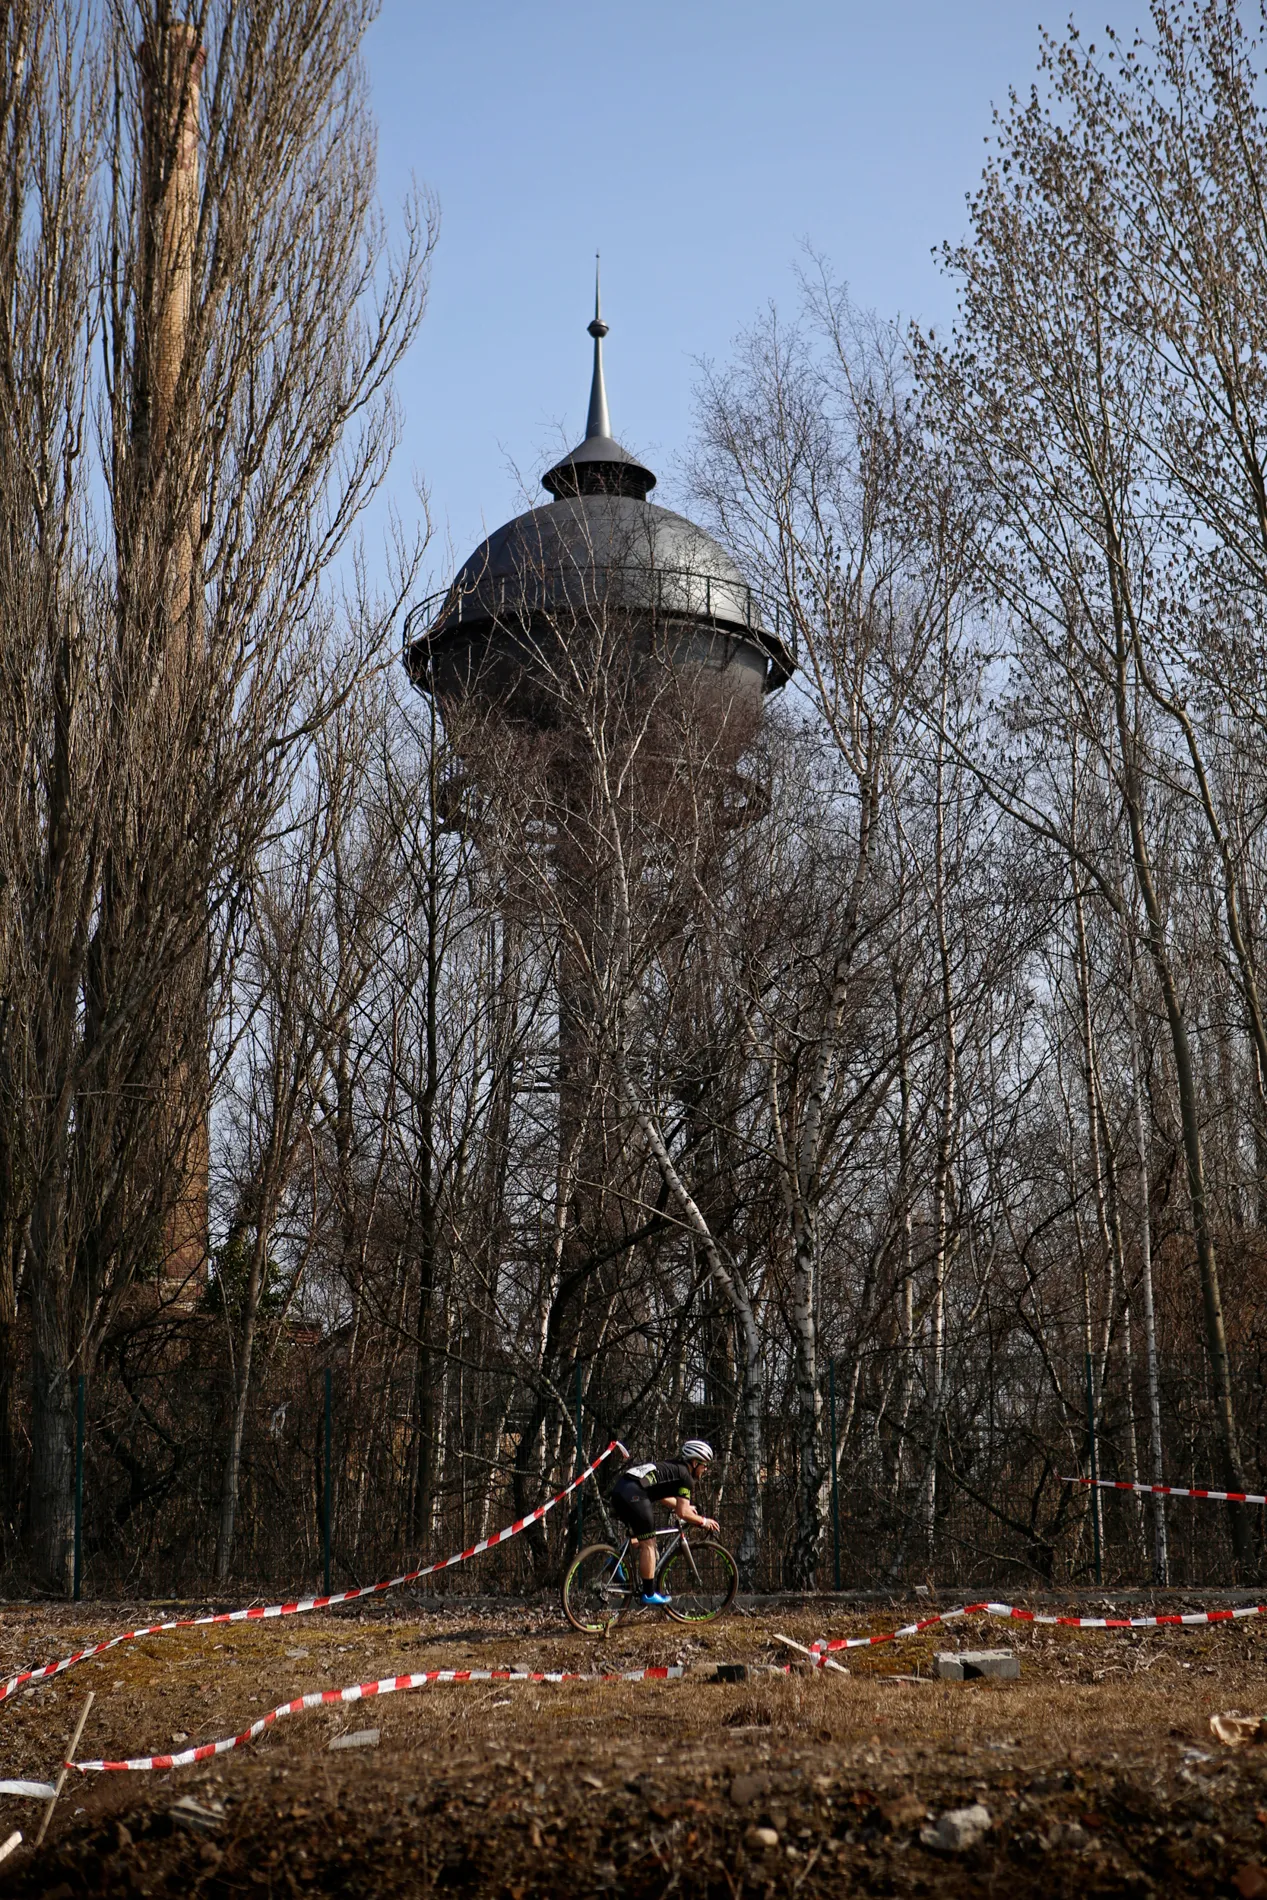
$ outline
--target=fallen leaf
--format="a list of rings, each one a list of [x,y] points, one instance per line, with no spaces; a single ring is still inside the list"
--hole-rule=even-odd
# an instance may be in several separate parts
[[[1267,1720],[1259,1716],[1244,1716],[1235,1711],[1211,1715],[1209,1726],[1212,1733],[1218,1741],[1229,1747],[1237,1747],[1267,1739]]]

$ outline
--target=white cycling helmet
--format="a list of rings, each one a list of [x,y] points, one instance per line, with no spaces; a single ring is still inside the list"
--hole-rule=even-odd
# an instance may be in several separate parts
[[[690,1438],[683,1442],[680,1453],[681,1461],[688,1463],[698,1461],[708,1463],[713,1462],[714,1456],[712,1446],[702,1439]]]

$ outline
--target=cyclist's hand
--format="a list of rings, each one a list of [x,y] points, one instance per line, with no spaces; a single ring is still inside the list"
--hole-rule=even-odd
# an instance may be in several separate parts
[[[710,1518],[701,1519],[701,1527],[707,1532],[714,1535],[718,1533],[720,1528],[718,1520]]]

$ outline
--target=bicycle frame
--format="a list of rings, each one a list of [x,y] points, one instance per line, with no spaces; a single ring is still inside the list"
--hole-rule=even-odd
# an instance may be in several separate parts
[[[684,1525],[680,1524],[655,1531],[636,1540],[639,1547],[647,1541],[655,1541],[657,1545],[657,1555],[654,1575],[656,1579],[680,1544],[685,1552],[697,1582],[701,1582],[699,1571],[694,1559]],[[627,1535],[617,1557],[615,1570],[618,1575],[631,1557],[635,1542],[632,1536]],[[671,1540],[662,1552],[658,1547],[660,1538]],[[636,1565],[630,1572],[631,1578],[637,1574]]]

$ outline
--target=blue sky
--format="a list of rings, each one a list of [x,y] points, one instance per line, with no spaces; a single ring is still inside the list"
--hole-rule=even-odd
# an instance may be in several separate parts
[[[525,505],[516,467],[534,490],[541,470],[582,432],[588,390],[593,253],[602,250],[608,384],[614,433],[660,473],[656,501],[681,498],[673,467],[689,439],[698,359],[725,360],[734,337],[769,301],[791,306],[804,243],[822,252],[862,305],[944,323],[952,300],[931,252],[966,229],[965,198],[981,172],[993,104],[1029,86],[1037,70],[1039,23],[1062,30],[1068,12],[1025,0],[782,1],[656,0],[618,7],[574,0],[467,0],[443,7],[388,0],[365,45],[380,136],[380,195],[391,219],[413,174],[437,195],[443,220],[428,317],[398,382],[406,433],[389,484],[395,505],[410,514],[413,470],[429,487],[438,536],[430,554],[437,579],[484,534]],[[1141,6],[1104,0],[1076,17],[1088,38],[1108,20],[1123,31],[1140,15]]]

